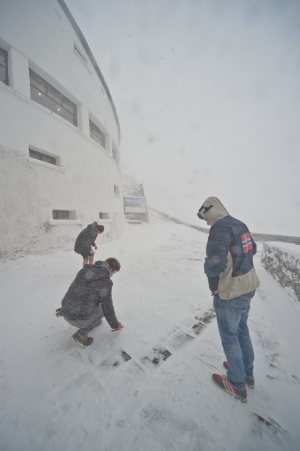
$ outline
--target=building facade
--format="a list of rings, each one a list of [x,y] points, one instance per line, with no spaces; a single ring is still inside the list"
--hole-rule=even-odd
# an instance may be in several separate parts
[[[88,224],[95,221],[105,226],[105,231],[101,236],[101,242],[108,242],[121,236],[125,226],[122,189],[122,176],[119,164],[120,128],[117,113],[107,85],[86,41],[63,0],[31,0],[21,1],[1,0],[0,7],[0,200],[0,257],[8,258],[58,249],[68,250],[73,248],[75,237]]]

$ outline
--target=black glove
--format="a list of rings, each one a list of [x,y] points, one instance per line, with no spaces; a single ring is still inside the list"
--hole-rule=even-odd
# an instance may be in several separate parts
[[[59,307],[56,311],[56,316],[59,317],[63,316],[62,311],[61,307],[60,309]]]

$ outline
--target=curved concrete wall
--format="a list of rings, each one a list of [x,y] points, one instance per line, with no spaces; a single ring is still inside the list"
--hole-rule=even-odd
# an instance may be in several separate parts
[[[9,85],[0,82],[0,155],[1,159],[0,180],[1,207],[0,214],[0,256],[10,258],[28,253],[44,252],[50,249],[71,249],[78,234],[86,225],[96,220],[105,226],[105,233],[98,239],[99,243],[116,239],[122,234],[125,225],[123,212],[122,175],[119,166],[119,124],[115,108],[106,84],[91,54],[86,43],[62,7],[63,0],[36,0],[18,1],[2,0],[0,19],[0,47],[8,52]],[[77,106],[77,127],[30,98],[29,67]],[[29,158],[29,148],[55,157],[58,161],[56,166]],[[105,148],[90,137],[89,119],[105,134]],[[72,212],[69,221],[54,221],[52,210],[64,210]],[[99,212],[105,212],[108,219],[99,219]],[[80,51],[81,57],[74,47]]]

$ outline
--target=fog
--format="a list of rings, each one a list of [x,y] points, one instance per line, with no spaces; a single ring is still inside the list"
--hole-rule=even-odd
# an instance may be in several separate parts
[[[149,205],[186,221],[201,224],[195,215],[205,198],[212,195],[218,197],[232,215],[244,221],[253,232],[279,233],[299,236],[300,212],[299,152],[300,48],[300,5],[298,1],[256,1],[134,0],[65,0],[84,35],[105,78],[117,109],[121,127],[121,165],[123,173],[132,175],[143,183]]]

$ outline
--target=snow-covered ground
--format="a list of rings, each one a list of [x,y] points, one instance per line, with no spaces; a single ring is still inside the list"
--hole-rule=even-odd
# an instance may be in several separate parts
[[[115,257],[121,261],[121,271],[113,277],[113,297],[117,318],[125,325],[121,331],[112,333],[106,321],[90,334],[94,339],[93,346],[83,349],[70,338],[76,329],[55,316],[55,310],[81,266],[80,257],[72,252],[60,252],[47,255],[31,256],[0,264],[2,336],[0,341],[1,357],[0,382],[1,386],[0,451],[48,451],[52,450],[143,451],[255,451],[300,451],[300,366],[299,351],[300,307],[260,265],[260,251],[255,259],[261,285],[252,303],[249,322],[256,356],[255,367],[256,388],[248,391],[248,402],[243,404],[217,388],[210,377],[213,372],[224,374],[222,364],[224,357],[215,318],[203,327],[197,336],[194,326],[212,309],[212,301],[203,270],[203,264],[207,235],[186,226],[162,221],[152,216],[150,224],[128,225],[124,237],[115,242],[99,246],[96,259]],[[172,354],[164,361],[159,351],[167,350]],[[127,362],[122,358],[122,350],[132,357]],[[158,364],[151,362],[157,356]]]

